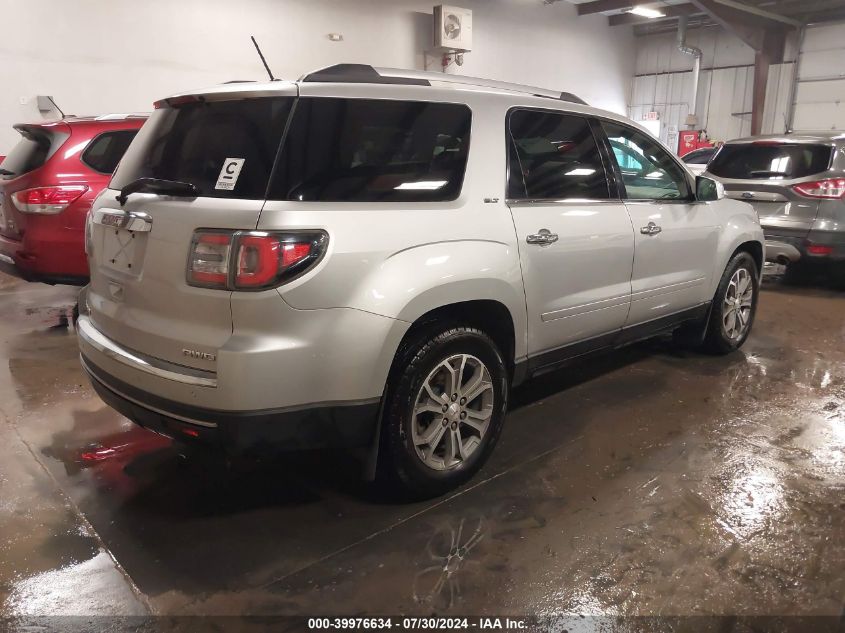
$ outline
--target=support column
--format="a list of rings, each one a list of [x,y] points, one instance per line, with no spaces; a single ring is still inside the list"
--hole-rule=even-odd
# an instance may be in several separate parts
[[[753,84],[752,103],[751,135],[757,135],[761,134],[763,123],[764,110],[770,62],[769,52],[765,50],[756,52],[755,58]]]

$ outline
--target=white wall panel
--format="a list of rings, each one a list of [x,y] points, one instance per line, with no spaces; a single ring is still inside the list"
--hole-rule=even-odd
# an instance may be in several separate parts
[[[727,140],[749,135],[751,127],[751,111],[753,83],[753,66],[744,66],[700,72],[697,114],[700,128],[707,130],[710,138],[717,140]],[[684,129],[691,95],[692,72],[675,72],[658,75],[646,75],[634,79],[629,116],[635,120],[642,120],[646,113],[653,110],[659,112],[662,123],[660,139],[669,144],[669,128]],[[793,64],[773,65],[770,70],[763,129],[763,134],[784,132]]]
[[[6,153],[19,137],[10,125],[42,118],[34,104],[36,94],[53,95],[66,112],[80,114],[150,110],[153,101],[169,94],[235,79],[265,79],[264,72],[248,36],[256,35],[276,76],[294,78],[309,70],[341,62],[423,69],[425,61],[423,51],[432,47],[432,8],[434,0],[148,0],[140,3],[123,0],[0,0],[3,29],[0,43],[0,154]],[[455,4],[473,9],[474,48],[456,72],[574,92],[592,104],[624,113],[630,93],[630,81],[634,71],[634,40],[631,28],[610,28],[604,15],[578,16],[574,5],[564,1],[545,6],[538,0],[456,0]],[[343,42],[328,41],[327,33],[342,33]],[[25,106],[19,103],[20,97],[30,100]]]
[[[702,71],[699,86],[698,116],[699,126],[707,130],[712,139],[726,140],[750,134],[754,52],[738,39],[719,29],[694,29],[689,32],[687,42],[703,50],[703,67],[717,67],[712,71]],[[792,128],[798,131],[845,129],[845,23],[807,27],[798,64],[800,78],[794,96],[795,102]],[[692,59],[676,51],[675,35],[670,33],[642,37],[637,40],[637,76],[634,80],[629,116],[641,120],[648,111],[658,111],[663,122],[661,135],[663,141],[668,141],[668,130],[672,125],[683,129],[689,101]],[[797,41],[790,37],[785,58],[787,63],[772,65],[769,72],[762,130],[764,134],[784,132],[787,128],[794,71]]]

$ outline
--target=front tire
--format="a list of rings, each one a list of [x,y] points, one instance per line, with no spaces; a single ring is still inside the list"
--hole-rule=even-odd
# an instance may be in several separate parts
[[[457,487],[472,477],[487,460],[501,432],[507,406],[509,382],[507,369],[501,352],[489,336],[476,328],[457,326],[422,330],[414,335],[399,352],[389,381],[382,425],[382,474],[404,494],[419,498],[437,496]]]
[[[759,292],[759,275],[757,265],[753,257],[748,252],[740,252],[731,259],[725,271],[715,294],[712,305],[703,347],[706,351],[716,354],[727,354],[740,348],[745,342],[750,334],[755,316]]]

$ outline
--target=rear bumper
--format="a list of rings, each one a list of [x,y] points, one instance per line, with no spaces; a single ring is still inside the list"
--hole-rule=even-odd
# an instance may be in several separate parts
[[[185,442],[192,442],[218,448],[235,455],[271,454],[276,452],[320,448],[352,448],[370,446],[376,432],[379,400],[348,403],[338,403],[286,409],[251,411],[220,411],[188,405],[167,400],[128,384],[109,374],[81,354],[82,365],[91,380],[93,387],[104,402],[140,426],[169,437]]]
[[[800,250],[794,245],[781,240],[773,239],[772,240],[766,239],[765,244],[765,257],[766,261],[781,264],[785,264],[794,263],[800,260],[802,256]]]
[[[774,229],[764,227],[766,242],[766,260],[778,263],[794,263],[800,260],[804,263],[845,262],[845,232],[811,230],[802,237],[786,235]]]
[[[13,276],[29,281],[53,284],[83,285],[88,282],[87,266],[84,262],[84,253],[75,252],[84,248],[82,244],[76,244],[74,239],[69,246],[65,240],[59,242],[43,241],[37,243],[35,249],[31,248],[30,240],[22,241],[0,236],[0,270]]]

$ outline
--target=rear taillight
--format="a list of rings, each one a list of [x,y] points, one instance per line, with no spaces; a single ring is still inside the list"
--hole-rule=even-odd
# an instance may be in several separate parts
[[[14,205],[21,213],[41,214],[59,214],[87,191],[88,187],[84,185],[68,185],[66,186],[38,187],[15,192],[10,196]]]
[[[229,266],[233,234],[228,232],[196,232],[193,237],[188,264],[188,281],[191,285],[207,287],[227,288],[228,282]]]
[[[258,290],[277,286],[300,275],[317,263],[324,253],[328,242],[328,236],[321,231],[285,232],[276,233],[252,231],[197,231],[193,237],[188,265],[187,278],[189,285],[233,290]]]
[[[800,194],[811,198],[830,199],[839,199],[845,197],[845,178],[835,178],[797,184],[793,186],[793,189]]]
[[[832,246],[807,243],[806,249],[808,254],[818,256],[825,256],[830,255],[834,252],[834,247]]]

